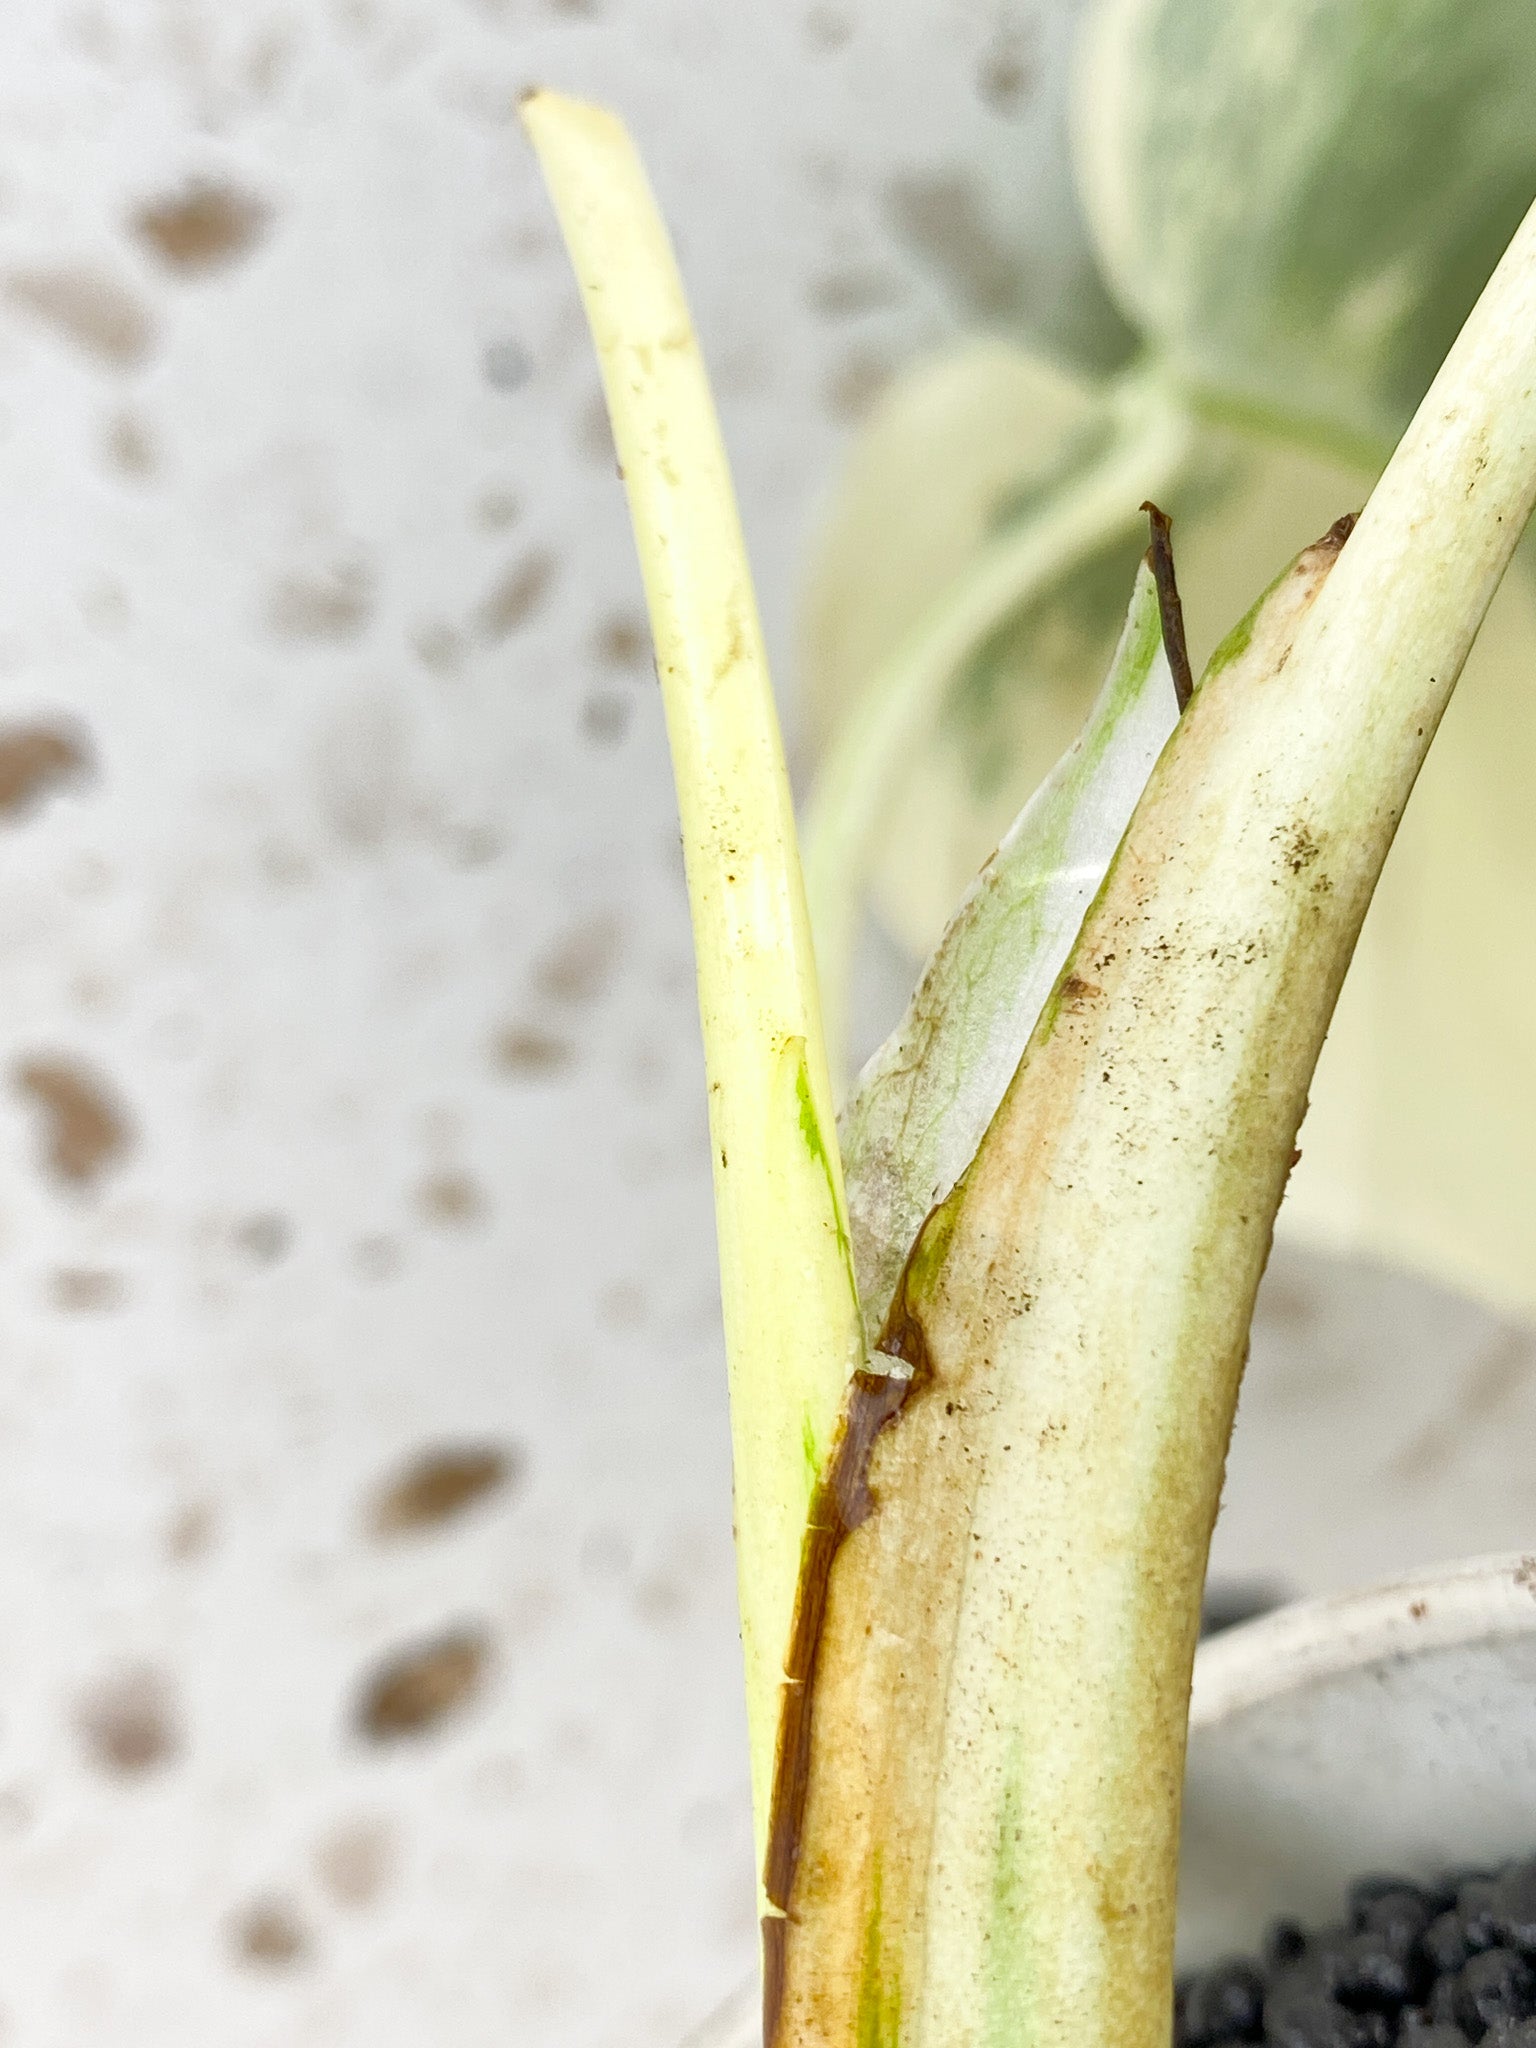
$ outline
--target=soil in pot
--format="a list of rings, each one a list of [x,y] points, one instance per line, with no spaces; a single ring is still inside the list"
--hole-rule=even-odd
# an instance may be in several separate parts
[[[1513,1861],[1495,1871],[1456,1872],[1431,1885],[1386,1875],[1363,1878],[1349,1890],[1346,1919],[1311,1931],[1286,1918],[1272,1924],[1259,1957],[1226,1960],[1181,1980],[1176,1997],[1175,2048],[1228,2048],[1228,2044],[1263,2042],[1279,2048],[1536,2048],[1536,1858]]]

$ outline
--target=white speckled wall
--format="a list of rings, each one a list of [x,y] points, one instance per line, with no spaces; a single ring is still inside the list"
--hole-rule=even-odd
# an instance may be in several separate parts
[[[1075,316],[1052,111],[1065,19],[1012,5],[801,6],[709,0],[30,0],[0,22],[0,1477],[0,2044],[672,2045],[737,1978],[753,1952],[720,1351],[691,970],[666,756],[624,517],[579,311],[513,105],[538,79],[615,99],[645,142],[695,287],[779,647],[811,506],[848,421],[881,372],[963,316],[956,283],[1002,307],[1015,254],[1059,329]]]
[[[536,79],[611,98],[632,117],[672,216],[718,383],[775,647],[786,649],[794,569],[839,440],[883,370],[977,314],[1032,313],[1060,338],[1095,329],[1056,132],[1068,9],[1018,0],[736,0],[28,0],[0,18],[0,2045],[670,2048],[740,1976],[753,1951],[721,1366],[691,972],[668,772],[625,525],[579,311],[512,106]],[[1307,1472],[1305,1372],[1356,1327],[1293,1268],[1268,1435]],[[1265,1570],[1274,1534],[1256,1481],[1232,1527],[1235,1564]],[[1296,1579],[1335,1576],[1336,1554],[1300,1527],[1285,1536]],[[1402,1547],[1390,1506],[1369,1527]]]

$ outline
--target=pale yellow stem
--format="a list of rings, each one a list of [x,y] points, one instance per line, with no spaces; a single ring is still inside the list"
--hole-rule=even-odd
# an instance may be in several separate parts
[[[864,1352],[848,1244],[843,1187],[792,808],[763,641],[723,443],[673,253],[641,165],[622,124],[608,112],[543,91],[527,98],[522,112],[557,210],[596,343],[644,577],[674,763],[696,949],[700,1007],[708,1075],[723,1309],[730,1372],[737,1544],[755,1809],[761,1869],[782,1672],[810,1491],[828,1451],[848,1379]]]

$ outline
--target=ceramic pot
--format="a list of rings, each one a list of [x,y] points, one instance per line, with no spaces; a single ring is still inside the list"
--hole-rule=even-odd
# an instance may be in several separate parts
[[[1283,1912],[1305,1921],[1337,1918],[1350,1879],[1373,1870],[1427,1877],[1449,1866],[1491,1864],[1536,1851],[1536,1556],[1516,1554],[1458,1562],[1389,1585],[1302,1602],[1208,1639],[1197,1656],[1186,1779],[1180,1901],[1180,1962],[1195,1966],[1228,1952],[1252,1951],[1267,1921]]]
[[[1281,1914],[1319,1923],[1339,1916],[1350,1880],[1375,1870],[1428,1877],[1452,1865],[1494,1864],[1536,1850],[1536,1556],[1516,1553],[1455,1563],[1386,1585],[1300,1602],[1212,1637],[1201,1646],[1195,1667],[1186,1781],[1180,1896],[1180,1965],[1186,1968],[1255,1949],[1268,1921]],[[744,1985],[691,2037],[685,2048],[756,2048],[758,2023],[756,1981]]]

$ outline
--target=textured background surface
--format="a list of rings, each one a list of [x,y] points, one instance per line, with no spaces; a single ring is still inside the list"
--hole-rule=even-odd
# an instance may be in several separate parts
[[[1096,326],[1065,199],[1057,115],[1068,10],[948,0],[865,6],[704,0],[35,0],[0,19],[0,1245],[0,2044],[670,2045],[741,1975],[753,1946],[707,1163],[684,907],[664,747],[620,501],[577,306],[511,108],[536,79],[613,98],[632,116],[677,229],[739,474],[773,642],[784,653],[795,569],[835,450],[884,370],[977,316],[1031,315],[1061,339]],[[1522,1341],[1440,1301],[1287,1261],[1270,1293],[1221,1544],[1230,1571],[1319,1585],[1527,1533],[1516,1451],[1536,1420]]]

